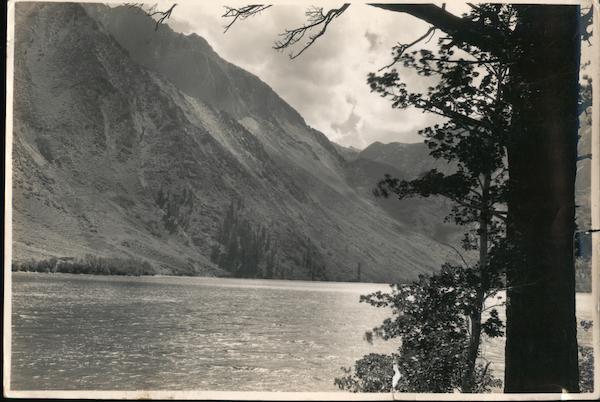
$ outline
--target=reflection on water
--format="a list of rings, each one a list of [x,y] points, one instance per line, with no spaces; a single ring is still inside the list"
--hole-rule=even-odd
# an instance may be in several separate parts
[[[362,339],[364,332],[379,324],[389,313],[358,302],[359,296],[375,290],[388,289],[386,285],[173,277],[106,277],[18,273],[13,275],[13,319],[12,388],[17,389],[162,389],[195,390],[334,391],[333,378],[340,375],[339,366],[348,366],[365,353],[390,351],[393,346],[382,342],[371,346]]]
[[[362,339],[364,332],[381,323],[391,312],[358,302],[359,296],[377,290],[389,290],[386,285],[371,284],[177,277],[117,277],[52,274],[14,273],[13,278],[12,389],[43,389],[128,390],[155,389],[188,390],[294,391],[336,391],[332,380],[341,374],[339,366],[349,366],[364,354],[372,352],[391,352],[398,344],[380,341],[371,346]],[[502,379],[504,340],[496,339],[482,344],[482,352],[492,363],[491,369]],[[578,295],[578,319],[591,319],[591,295]],[[580,335],[580,343],[591,345],[591,333]]]

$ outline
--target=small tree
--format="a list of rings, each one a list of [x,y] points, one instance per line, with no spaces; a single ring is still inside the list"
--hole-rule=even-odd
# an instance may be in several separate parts
[[[361,301],[366,302],[374,306],[391,308],[394,312],[393,317],[384,321],[382,325],[374,329],[375,335],[387,340],[401,338],[401,345],[397,354],[386,356],[368,355],[356,362],[354,370],[344,369],[346,375],[335,380],[336,385],[342,389],[358,392],[387,392],[391,390],[392,367],[395,361],[401,374],[396,391],[411,392],[451,392],[464,389],[466,375],[470,376],[468,383],[470,392],[484,392],[501,385],[501,381],[494,378],[489,370],[489,362],[475,364],[472,374],[469,370],[468,363],[473,336],[470,323],[474,311],[478,309],[477,290],[482,287],[477,270],[445,264],[440,272],[430,277],[423,276],[410,285],[392,285],[391,293],[378,292],[361,297]],[[481,327],[483,332],[491,337],[501,336],[503,326],[494,307]],[[369,332],[366,339],[372,339],[373,334]]]
[[[412,285],[396,285],[390,294],[375,293],[361,299],[377,307],[392,307],[396,319],[386,321],[374,331],[385,339],[401,337],[399,365],[403,380],[403,390],[415,392],[449,392],[456,389],[466,392],[484,391],[497,382],[489,375],[488,366],[478,362],[482,332],[491,337],[503,335],[501,322],[495,309],[491,309],[489,317],[484,320],[486,300],[495,296],[502,283],[502,275],[506,261],[506,247],[504,226],[506,193],[505,145],[511,110],[503,98],[507,79],[507,67],[492,55],[470,45],[441,37],[437,53],[427,50],[407,52],[409,45],[397,45],[393,51],[393,61],[382,75],[371,73],[368,80],[372,90],[390,99],[394,108],[412,107],[442,116],[446,121],[421,131],[433,157],[451,162],[455,169],[454,173],[443,173],[433,169],[417,179],[408,181],[386,176],[374,191],[376,196],[396,195],[400,199],[438,195],[453,201],[454,206],[448,218],[468,229],[461,247],[466,250],[478,250],[478,262],[470,266],[460,253],[464,265],[445,264],[440,273],[427,278],[423,276]],[[395,68],[396,63],[415,70],[422,76],[435,76],[435,84],[422,93],[409,91]],[[514,22],[511,7],[482,6],[472,13],[473,20],[495,17],[503,20],[507,26]]]

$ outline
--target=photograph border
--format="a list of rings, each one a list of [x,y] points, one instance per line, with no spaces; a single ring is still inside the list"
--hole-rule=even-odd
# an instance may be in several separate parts
[[[218,400],[325,400],[329,401],[348,400],[356,401],[389,400],[474,400],[592,400],[600,398],[600,372],[598,368],[600,361],[600,283],[600,232],[592,232],[592,297],[594,305],[593,317],[594,375],[595,389],[593,393],[511,394],[496,393],[492,394],[376,393],[322,392],[267,392],[215,391],[166,391],[162,390],[108,391],[79,390],[75,391],[46,390],[42,391],[18,391],[10,389],[11,379],[11,353],[12,273],[11,269],[12,253],[12,157],[14,66],[15,4],[28,1],[7,0],[6,92],[5,152],[4,245],[3,362],[3,392],[5,397],[18,398],[103,399],[187,399]],[[592,124],[591,195],[591,209],[592,229],[600,229],[600,88],[593,91],[592,112]],[[594,4],[594,14],[593,18],[596,37],[593,40],[592,52],[591,75],[600,87],[600,1],[521,0],[515,1],[497,0],[493,3],[520,3],[581,5]],[[316,2],[302,0],[269,0],[273,4],[300,4],[309,6]],[[123,1],[107,0],[103,1],[85,0],[75,1],[37,0],[41,2],[109,3],[123,3]],[[432,3],[432,1],[422,0],[401,1],[377,0],[381,3]],[[223,1],[223,4],[248,4],[239,0]],[[214,3],[214,0],[190,0],[196,3]],[[341,3],[327,0],[318,4]],[[148,0],[142,3],[154,4],[158,1]],[[168,2],[160,0],[159,4]]]

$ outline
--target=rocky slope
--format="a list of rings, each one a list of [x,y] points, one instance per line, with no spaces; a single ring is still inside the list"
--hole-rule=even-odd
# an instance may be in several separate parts
[[[363,150],[357,153],[346,153],[348,176],[349,183],[365,197],[369,197],[390,215],[399,221],[407,223],[413,228],[433,238],[439,242],[459,245],[464,232],[463,228],[452,223],[445,222],[445,217],[450,213],[452,204],[442,197],[433,196],[426,198],[417,197],[400,200],[394,197],[386,199],[376,198],[371,194],[378,182],[387,174],[402,179],[408,180],[416,178],[434,168],[444,172],[452,171],[452,166],[443,161],[437,161],[429,156],[429,151],[424,143],[407,144],[395,142],[386,144],[375,142]]]
[[[310,278],[306,255],[325,269],[327,279],[344,280],[354,279],[357,262],[362,264],[362,280],[383,281],[404,280],[437,268],[450,252],[400,215],[392,216],[348,178],[347,163],[323,134],[307,126],[300,115],[257,77],[221,59],[201,37],[181,35],[164,26],[156,33],[151,19],[131,9],[67,3],[19,3],[16,8],[16,25],[13,160],[13,253],[16,260],[57,256],[78,257],[86,254],[135,258],[150,262],[164,273],[223,275],[224,271],[211,261],[211,254],[221,246],[217,241],[228,207],[240,200],[247,224],[265,232],[277,249],[277,265],[285,277]]]
[[[415,178],[433,168],[446,173],[453,171],[452,165],[440,160],[431,159],[425,143],[406,144],[395,142],[386,144],[375,142],[360,152],[337,145],[339,151],[348,162],[350,182],[366,195],[374,188],[374,184],[386,174],[405,179]],[[433,236],[436,240],[455,244],[461,235],[461,229],[453,225],[441,223],[445,215],[450,211],[451,204],[440,198],[432,197],[428,199],[388,200],[376,200],[390,215],[402,221],[409,221],[418,229]],[[580,159],[577,164],[577,173],[575,189],[576,205],[576,221],[580,231],[588,230],[591,226],[591,128],[591,109],[581,115],[578,148]],[[591,239],[589,234],[580,234],[580,256],[589,260],[591,254]]]

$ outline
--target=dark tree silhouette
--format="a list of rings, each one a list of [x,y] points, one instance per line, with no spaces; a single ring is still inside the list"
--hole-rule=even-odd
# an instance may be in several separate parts
[[[479,260],[472,268],[462,259],[471,276],[477,278],[467,287],[475,293],[466,312],[471,323],[461,376],[461,391],[472,392],[476,389],[475,375],[481,336],[486,326],[481,322],[486,298],[495,295],[499,285],[499,275],[505,270],[505,259],[497,257],[504,253],[506,210],[506,141],[512,107],[505,101],[504,92],[508,83],[508,67],[487,53],[464,43],[458,44],[443,36],[438,43],[439,51],[422,50],[406,53],[408,46],[400,44],[393,49],[394,58],[388,68],[397,64],[416,70],[420,76],[433,76],[436,84],[423,93],[410,91],[400,77],[400,73],[395,68],[380,75],[370,73],[368,80],[372,90],[391,100],[394,107],[401,108],[412,107],[447,117],[446,122],[421,130],[432,156],[437,159],[445,159],[457,168],[452,174],[431,170],[418,179],[407,181],[388,176],[378,184],[375,195],[395,195],[401,200],[408,197],[439,195],[451,200],[455,205],[449,218],[459,225],[477,228],[467,232],[463,246],[466,250],[479,250]],[[510,7],[480,6],[470,15],[474,19],[485,18],[486,14],[493,14],[508,27],[514,25],[514,13]],[[490,260],[490,250],[496,255]]]
[[[506,391],[558,392],[564,389],[572,392],[578,390],[578,373],[575,304],[575,283],[573,249],[573,240],[575,220],[574,190],[577,156],[579,59],[580,55],[579,6],[516,6],[520,21],[515,29],[514,42],[521,54],[511,67],[511,89],[508,100],[513,104],[514,113],[508,152],[510,181],[508,233],[516,247],[515,256],[521,262],[512,266],[508,273],[509,288],[508,292],[506,362]]]

